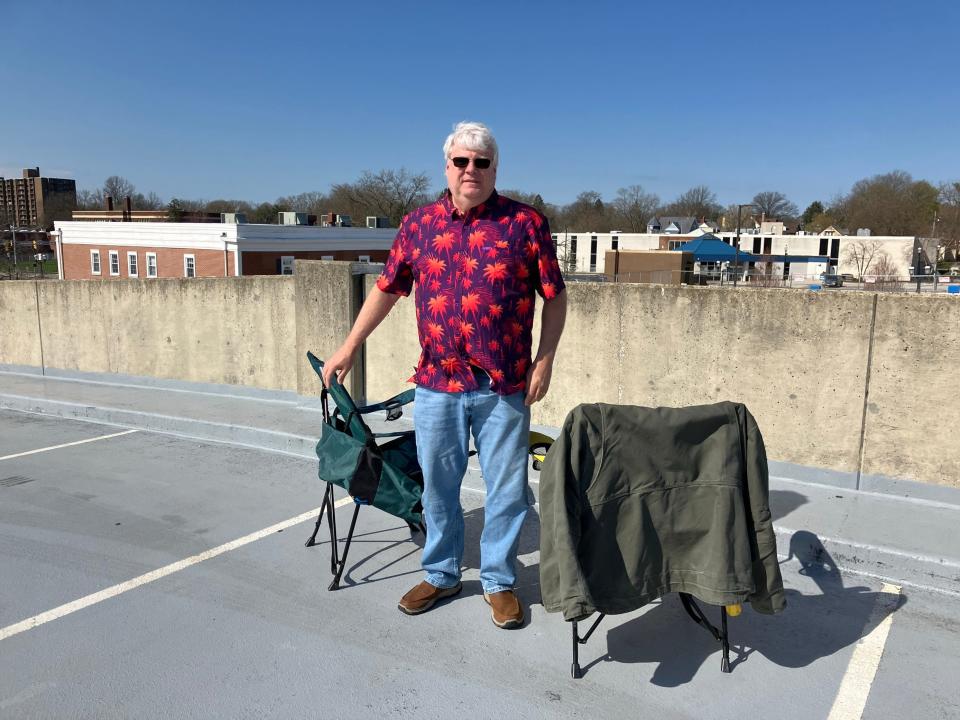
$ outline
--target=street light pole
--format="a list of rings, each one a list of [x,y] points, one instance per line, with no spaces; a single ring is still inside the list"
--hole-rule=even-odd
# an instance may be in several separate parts
[[[735,248],[735,264],[734,287],[737,286],[739,271],[739,255],[740,243],[741,221],[742,207],[754,207],[754,204],[737,204],[737,224]]]

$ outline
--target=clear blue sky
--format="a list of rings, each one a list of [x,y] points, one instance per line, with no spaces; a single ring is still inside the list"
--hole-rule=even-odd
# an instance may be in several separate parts
[[[454,122],[477,119],[491,125],[502,148],[498,186],[539,192],[548,202],[567,203],[583,190],[596,190],[609,199],[620,187],[638,183],[667,201],[694,184],[707,184],[723,203],[746,202],[759,190],[780,190],[800,206],[844,192],[858,179],[900,168],[931,182],[960,180],[960,4],[956,0],[900,2],[846,0],[795,2],[516,2],[506,3],[211,1],[125,2],[0,0],[0,175],[19,176],[22,167],[40,166],[44,175],[74,177],[80,188],[96,188],[113,173],[163,197],[247,199],[256,202],[354,180],[365,170],[402,167],[428,173],[438,189],[443,186],[441,143]]]

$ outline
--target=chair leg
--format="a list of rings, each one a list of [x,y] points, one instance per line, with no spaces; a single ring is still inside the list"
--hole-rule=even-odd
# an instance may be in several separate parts
[[[690,595],[686,593],[679,593],[683,606],[692,619],[707,630],[714,638],[721,643],[722,652],[721,665],[721,672],[730,673],[728,627],[727,622],[728,614],[725,606],[721,606],[721,626],[719,630],[709,622],[699,607]]]
[[[600,613],[585,635],[581,638],[578,634],[578,624],[576,620],[571,621],[572,629],[572,648],[573,660],[571,668],[571,674],[574,679],[578,679],[582,677],[582,672],[579,664],[578,649],[578,645],[586,643],[597,627],[604,618],[606,614]]]
[[[344,570],[351,542],[360,508],[360,504],[355,504],[355,509],[352,518],[342,556],[335,571],[335,576],[328,588],[329,592],[339,588],[339,583]]]
[[[334,508],[333,491],[332,486],[328,483],[327,491],[328,495],[326,502],[329,509],[327,513],[328,525],[330,535],[331,547],[331,574],[335,575],[339,564],[338,549],[338,539],[336,523],[336,516]]]
[[[324,497],[319,514],[312,534],[305,544],[305,547],[311,547],[315,545],[315,540],[319,530],[323,517],[328,505],[328,493],[325,489]]]
[[[729,654],[729,645],[727,620],[728,614],[725,606],[721,606],[721,641],[722,649],[721,672],[726,673],[730,673]]]
[[[578,624],[576,620],[571,622],[572,632],[572,658],[571,675],[573,679],[580,679],[582,675],[581,669],[579,663],[578,653],[579,645],[579,639],[577,630]]]

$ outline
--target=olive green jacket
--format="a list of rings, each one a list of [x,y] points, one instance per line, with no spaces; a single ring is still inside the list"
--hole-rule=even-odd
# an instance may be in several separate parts
[[[541,553],[540,574],[542,601],[547,612],[562,612],[565,620],[581,619],[595,612],[612,614],[629,612],[668,592],[686,592],[708,604],[727,605],[749,600],[756,611],[771,614],[784,609],[785,601],[768,498],[768,469],[763,441],[753,417],[742,404],[721,403],[683,408],[655,408],[588,403],[572,409],[547,455],[540,476]]]

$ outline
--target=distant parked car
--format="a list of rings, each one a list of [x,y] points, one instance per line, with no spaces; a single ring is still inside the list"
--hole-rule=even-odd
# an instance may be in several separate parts
[[[858,280],[855,276],[851,274],[846,273],[840,275],[841,280],[844,282],[856,283]]]
[[[820,280],[823,287],[841,287],[843,284],[843,280],[842,276],[834,273],[820,273]]]

